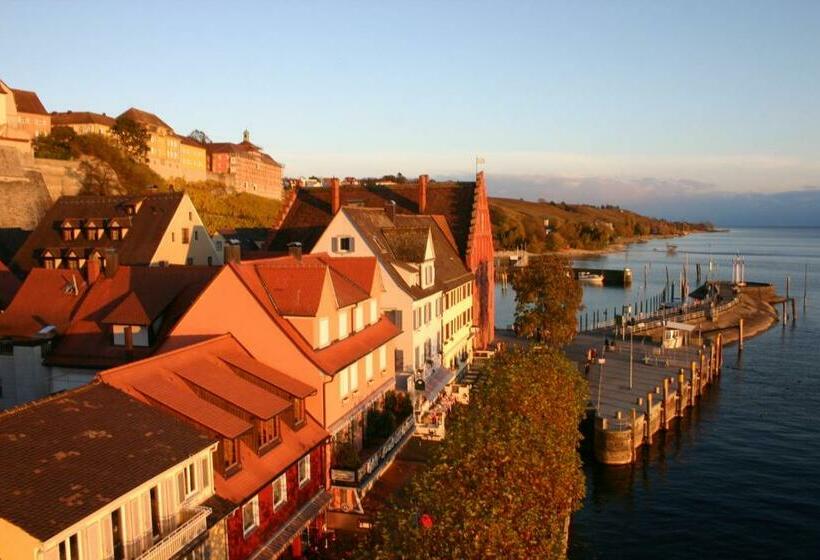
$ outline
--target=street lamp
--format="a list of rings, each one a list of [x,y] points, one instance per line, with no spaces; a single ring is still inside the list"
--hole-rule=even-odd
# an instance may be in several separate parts
[[[630,350],[629,373],[629,389],[632,390],[633,386],[633,341],[634,329],[630,327]]]
[[[600,367],[599,368],[598,395],[597,393],[597,404],[596,409],[600,415],[600,408],[601,392],[603,375],[604,365],[606,362],[605,358],[601,357],[597,361]]]

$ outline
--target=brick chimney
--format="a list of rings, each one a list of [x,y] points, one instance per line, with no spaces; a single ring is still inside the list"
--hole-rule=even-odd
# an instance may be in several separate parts
[[[429,177],[425,174],[419,176],[418,181],[418,209],[419,214],[427,214],[427,194]]]
[[[289,256],[301,262],[302,254],[302,246],[301,242],[292,242],[287,244]]]
[[[92,253],[89,257],[86,263],[86,278],[89,285],[93,284],[99,278],[101,271],[101,263],[99,258],[96,253]]]
[[[223,260],[224,264],[236,263],[237,264],[241,263],[241,245],[236,239],[226,239],[223,248]]]
[[[340,182],[338,178],[334,177],[330,180],[331,187],[332,209],[332,213],[335,215],[340,209],[341,204],[340,197]]]
[[[393,199],[385,203],[385,212],[388,218],[392,222],[394,222],[396,213],[396,203]]]
[[[118,270],[119,264],[119,258],[116,249],[112,248],[107,248],[105,251],[105,267],[104,271],[107,278],[113,278]]]

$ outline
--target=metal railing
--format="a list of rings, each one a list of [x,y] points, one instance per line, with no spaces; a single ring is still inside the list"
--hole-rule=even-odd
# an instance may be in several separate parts
[[[357,469],[331,468],[331,482],[346,485],[356,485],[360,483],[369,475],[377,469],[384,459],[397,445],[402,439],[414,426],[415,422],[414,415],[410,414],[403,422],[380,447],[367,458]]]
[[[168,560],[205,532],[207,528],[206,520],[211,511],[208,507],[193,507],[184,509],[181,513],[183,520],[175,529],[136,558],[140,560]]]

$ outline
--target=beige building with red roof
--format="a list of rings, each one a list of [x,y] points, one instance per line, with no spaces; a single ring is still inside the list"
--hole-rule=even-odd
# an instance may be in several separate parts
[[[206,144],[208,159],[209,176],[240,192],[244,192],[275,199],[281,199],[283,191],[282,175],[283,166],[267,154],[258,146],[251,143],[249,133],[246,129],[243,134],[243,141],[239,143],[231,143],[227,142]]]
[[[165,560],[179,556],[220,558],[209,550],[206,538],[215,483],[212,459],[218,440],[109,386],[97,383],[57,395],[0,414],[0,479],[0,556],[5,560],[124,560],[128,559]]]
[[[51,112],[51,118],[52,128],[59,126],[72,128],[78,134],[96,134],[109,135],[115,123],[115,119],[105,114],[101,114],[85,111],[68,111],[64,112]]]
[[[51,118],[39,98],[36,92],[10,88],[0,79],[0,145],[10,146],[26,153],[31,153],[31,140],[41,134],[46,135],[50,133],[51,127]]]

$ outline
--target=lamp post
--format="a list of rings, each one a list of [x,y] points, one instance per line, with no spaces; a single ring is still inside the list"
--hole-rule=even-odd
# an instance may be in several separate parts
[[[606,362],[605,358],[602,357],[598,359],[599,369],[599,376],[597,398],[597,402],[596,409],[600,415],[600,408],[601,392],[603,375],[604,365]]]
[[[632,390],[633,386],[633,330],[634,329],[630,328],[630,350],[629,373],[629,389]]]

